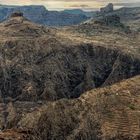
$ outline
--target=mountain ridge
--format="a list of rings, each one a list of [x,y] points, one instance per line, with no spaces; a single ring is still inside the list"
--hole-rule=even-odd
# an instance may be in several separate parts
[[[36,23],[42,24],[45,25],[62,26],[77,24],[88,19],[85,15],[77,15],[61,11],[60,12],[56,11],[49,11],[43,6],[34,6],[30,5],[32,6],[13,6],[15,7],[7,6],[2,6],[0,7],[1,13],[0,17],[1,21],[5,20],[12,12],[19,11],[23,12],[24,16],[29,19]],[[35,15],[37,16],[34,16]]]

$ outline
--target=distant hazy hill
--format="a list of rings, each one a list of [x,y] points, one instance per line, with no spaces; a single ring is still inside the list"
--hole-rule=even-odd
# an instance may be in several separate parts
[[[82,22],[83,21],[87,20],[89,18],[86,15],[82,14],[75,14],[69,13],[62,11],[63,12],[53,11],[49,11],[43,6],[9,6],[1,5],[0,8],[0,21],[2,21],[6,19],[13,11],[21,11],[23,12],[25,17],[34,22],[46,25],[58,26],[71,25],[78,24]]]
[[[7,19],[10,14],[15,11],[19,11],[23,12],[25,17],[34,22],[37,23],[45,25],[54,26],[64,26],[75,25],[83,22],[91,18],[95,19],[96,18],[104,16],[108,16],[115,15],[119,16],[122,22],[124,22],[128,25],[133,26],[131,27],[137,30],[138,30],[140,25],[140,7],[126,8],[128,7],[121,8],[117,10],[110,10],[110,8],[108,4],[106,7],[100,9],[107,9],[103,12],[102,12],[103,10],[96,12],[98,11],[89,11],[91,12],[84,11],[80,9],[74,9],[70,10],[70,9],[62,11],[48,11],[45,7],[40,5],[36,6],[30,5],[32,6],[14,6],[0,5],[0,21]],[[109,12],[105,12],[108,11],[109,9]]]
[[[96,11],[91,11],[87,12],[80,9],[71,9],[73,10],[70,9],[66,10],[63,11],[70,14],[81,15],[79,14],[84,15],[88,17],[94,17],[96,15]]]

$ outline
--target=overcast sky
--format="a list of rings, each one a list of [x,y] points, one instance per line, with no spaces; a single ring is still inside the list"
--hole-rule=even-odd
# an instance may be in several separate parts
[[[86,10],[92,10],[99,9],[99,8],[104,6],[108,3],[114,3],[115,7],[115,8],[119,8],[124,6],[129,7],[140,6],[140,0],[0,0],[0,4],[13,5],[44,5],[47,9],[51,10],[55,10],[70,9],[75,9],[80,8]]]

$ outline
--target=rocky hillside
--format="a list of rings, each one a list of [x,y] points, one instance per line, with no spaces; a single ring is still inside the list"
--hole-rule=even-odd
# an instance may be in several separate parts
[[[70,14],[80,15],[84,15],[90,18],[93,17],[95,17],[97,15],[97,11],[86,11],[79,9],[67,9],[63,11]]]
[[[33,23],[22,15],[24,13],[16,12],[11,15],[8,19],[0,24],[0,113],[0,138],[5,140],[9,138],[13,140],[18,139],[26,140],[30,139],[37,140],[46,140],[46,138],[52,140],[71,140],[82,139],[86,140],[101,139],[110,140],[114,139],[125,140],[123,139],[138,140],[140,136],[139,119],[139,111],[140,71],[140,38],[139,33],[131,32],[126,32],[115,26],[108,26],[108,25],[95,22],[84,23],[76,26],[61,28],[56,28],[46,27]]]
[[[60,12],[56,11],[49,11],[43,6],[6,6],[0,5],[0,21],[2,21],[6,19],[10,16],[10,14],[16,11],[20,11],[23,12],[25,17],[29,19],[33,22],[45,25],[58,26],[62,26],[78,24],[88,19],[88,18],[84,13],[82,14],[76,14],[70,13],[63,11]]]
[[[133,54],[126,54],[119,50],[115,48],[107,48],[104,46],[99,46],[92,43],[75,42],[71,40],[69,36],[65,40],[61,36],[62,31],[56,29],[46,28],[42,26],[38,25],[32,23],[22,16],[18,16],[16,17],[12,15],[7,21],[0,24],[0,33],[1,39],[0,43],[1,55],[0,85],[2,97],[10,97],[14,99],[23,100],[36,100],[40,98],[50,100],[55,100],[61,98],[71,98],[80,96],[84,92],[91,89],[119,81],[122,79],[128,78],[133,76],[139,74],[140,70],[139,66],[140,62],[139,57]]]
[[[90,140],[96,139],[101,140],[105,139],[106,140],[122,140],[126,139],[133,140],[139,140],[140,136],[139,120],[140,112],[140,106],[139,108],[140,100],[140,77],[138,76],[133,78],[111,86],[94,90],[89,91],[81,96],[80,98],[72,100],[67,100],[65,99],[50,103],[42,105],[38,103],[21,102],[9,103],[7,106],[8,115],[5,123],[8,129],[0,133],[0,138],[4,140],[8,139],[14,140],[15,138],[21,140],[25,140],[29,139],[34,140],[43,140],[47,139],[54,140],[52,139],[63,140],[75,140],[79,139]]]

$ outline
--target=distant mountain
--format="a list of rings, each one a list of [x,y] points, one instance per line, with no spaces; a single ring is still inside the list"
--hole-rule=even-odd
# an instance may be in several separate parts
[[[113,5],[114,4],[110,3],[108,5],[100,9],[100,12],[104,14],[105,13],[113,12],[114,8],[113,10]]]
[[[47,25],[63,26],[73,25],[78,24],[87,20],[88,19],[89,19],[87,16],[83,15],[77,15],[68,13],[61,11],[63,12],[54,11],[49,11],[46,15],[45,14],[46,18],[44,23]]]
[[[3,20],[7,19],[11,13],[13,13],[15,11],[21,11],[23,12],[25,17],[33,21],[33,22],[40,23],[44,23],[44,15],[48,14],[47,13],[47,11],[45,7],[43,6],[20,6],[22,7],[18,6],[5,6],[1,5],[0,8],[0,21]]]
[[[8,18],[8,17],[12,12],[19,11],[23,12],[25,17],[34,22],[37,23],[45,25],[60,26],[64,26],[78,24],[88,19],[88,17],[84,14],[75,14],[69,13],[62,11],[63,12],[53,11],[49,11],[43,6],[11,6],[0,5],[0,21],[2,21]]]
[[[132,8],[124,7],[116,10],[114,10],[111,12],[105,13],[105,15],[111,15],[115,14],[119,16],[120,16],[121,19],[126,21],[127,20],[135,20],[140,19],[140,7],[134,7]]]
[[[105,8],[101,8],[100,13],[99,11],[97,15],[99,15],[95,18],[104,18],[106,17],[115,15],[120,17],[121,22],[122,22],[127,25],[131,27],[131,29],[135,30],[139,30],[140,28],[140,7],[130,7],[132,8],[128,7],[124,7],[116,10],[113,10],[113,7],[109,6],[106,6]],[[104,13],[103,11],[102,9],[104,9]],[[110,12],[109,10],[110,8]],[[106,12],[105,10],[106,9]]]
[[[71,9],[73,10],[69,9],[68,10],[64,10],[64,12],[71,14],[80,15],[84,15],[88,17],[92,17],[96,16],[96,11],[89,11],[89,12],[81,10],[82,9]]]
[[[0,5],[0,22],[7,19],[9,15],[15,11],[20,11],[24,13],[24,16],[33,22],[45,25],[52,26],[66,26],[79,24],[92,18],[94,19],[102,17],[116,15],[120,17],[121,21],[121,22],[125,22],[128,26],[129,25],[135,26],[131,28],[135,28],[137,30],[139,29],[140,19],[140,7],[136,7],[130,8],[125,7],[115,10],[114,11],[113,4],[109,3],[106,7],[101,8],[100,11],[89,11],[89,12],[81,10],[82,9],[70,9],[62,11],[48,11],[45,7],[40,5],[34,6],[33,5],[29,6],[14,6]]]

